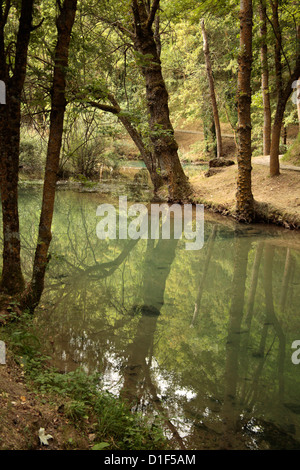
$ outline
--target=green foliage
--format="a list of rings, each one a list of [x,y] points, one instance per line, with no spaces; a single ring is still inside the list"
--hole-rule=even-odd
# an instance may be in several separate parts
[[[167,441],[164,435],[158,417],[150,421],[140,414],[132,412],[125,402],[107,392],[99,390],[99,374],[95,373],[89,375],[80,368],[68,373],[60,373],[49,365],[49,358],[42,353],[41,344],[34,326],[35,321],[33,317],[26,313],[7,328],[8,341],[14,353],[24,367],[27,376],[36,392],[50,400],[54,400],[58,397],[63,397],[65,402],[63,408],[64,414],[71,420],[79,426],[92,416],[96,419],[97,424],[95,430],[96,438],[99,443],[94,446],[94,450],[100,450],[106,448],[128,450],[145,450],[166,449]]]
[[[298,133],[297,137],[292,145],[283,157],[283,161],[288,162],[288,163],[300,166],[300,133]]]
[[[121,450],[147,450],[162,449],[166,448],[166,442],[159,424],[157,420],[148,423],[142,415],[138,413],[132,414],[126,404],[108,393],[100,395],[95,404],[95,408],[98,418],[98,436],[101,440],[110,439],[114,442],[116,447]]]
[[[33,132],[26,129],[26,128],[22,130],[20,145],[20,163],[22,174],[29,175],[32,177],[42,177],[44,167],[46,155],[46,143],[40,136]]]

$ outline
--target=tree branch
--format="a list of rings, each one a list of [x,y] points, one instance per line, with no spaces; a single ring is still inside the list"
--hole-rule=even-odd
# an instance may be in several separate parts
[[[100,103],[93,101],[89,101],[86,103],[94,107],[103,111],[112,113],[116,115],[121,111],[114,106],[112,106]]]
[[[155,19],[155,16],[159,7],[160,1],[161,0],[153,0],[153,1],[149,16],[147,20],[147,28],[151,28]]]
[[[123,26],[121,22],[116,20],[117,21],[110,20],[104,17],[99,17],[100,21],[109,25],[115,27],[121,32],[125,34],[131,38],[131,39],[135,37],[134,36],[133,32]]]

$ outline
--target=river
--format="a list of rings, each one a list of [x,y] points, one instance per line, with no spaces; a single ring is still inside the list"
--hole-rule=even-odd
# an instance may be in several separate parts
[[[99,372],[99,386],[130,401],[133,410],[160,415],[167,434],[176,448],[197,449],[300,449],[300,367],[294,342],[300,339],[300,233],[264,225],[244,226],[220,216],[212,215],[205,211],[204,244],[200,250],[187,250],[183,240],[120,239],[100,240],[96,234],[98,205],[105,203],[117,204],[118,190],[105,193],[62,189],[57,192],[50,261],[42,300],[36,312],[37,322],[44,334],[56,367],[63,373],[82,367],[87,373]],[[20,187],[20,220],[22,239],[22,257],[25,276],[30,276],[38,223],[41,194],[40,188],[33,185]]]

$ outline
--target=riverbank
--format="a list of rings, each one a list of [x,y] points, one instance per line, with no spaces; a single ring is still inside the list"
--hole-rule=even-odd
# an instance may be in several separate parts
[[[157,418],[147,418],[138,413],[132,413],[128,404],[124,401],[98,388],[99,375],[95,374],[87,375],[85,371],[78,367],[74,372],[63,373],[50,367],[51,359],[44,354],[48,352],[41,346],[43,339],[34,326],[34,318],[24,313],[20,319],[1,327],[0,332],[0,339],[5,341],[5,360],[3,360],[3,349],[0,360],[0,450],[161,450],[166,449],[169,445]]]
[[[252,189],[255,202],[255,208],[258,222],[262,222],[282,226],[289,229],[300,229],[300,172],[291,170],[281,169],[281,175],[271,178],[269,175],[269,170],[267,166],[256,163],[254,158],[253,162],[252,183]],[[234,217],[236,204],[235,197],[236,192],[237,170],[237,165],[215,170],[215,174],[209,177],[205,176],[206,172],[199,172],[199,175],[192,177],[191,180],[194,190],[194,198],[195,202],[204,204],[207,209],[225,215]]]

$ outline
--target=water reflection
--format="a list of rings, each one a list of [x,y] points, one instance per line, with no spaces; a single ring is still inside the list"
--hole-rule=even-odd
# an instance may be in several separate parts
[[[38,322],[43,330],[56,365],[63,373],[81,365],[89,372],[98,370],[102,386],[126,398],[133,408],[163,414],[167,433],[177,446],[194,449],[298,448],[300,436],[300,380],[297,367],[291,361],[291,343],[300,337],[300,316],[299,271],[300,265],[299,234],[268,229],[241,227],[217,217],[206,217],[204,249],[196,252],[187,252],[181,240],[124,240],[100,241],[96,236],[96,207],[103,201],[99,194],[81,194],[66,191],[58,193],[53,231],[52,257],[47,276],[47,284],[38,313]],[[24,265],[29,267],[35,238],[35,226],[30,223],[38,212],[38,195],[30,191],[21,192],[21,217]]]

